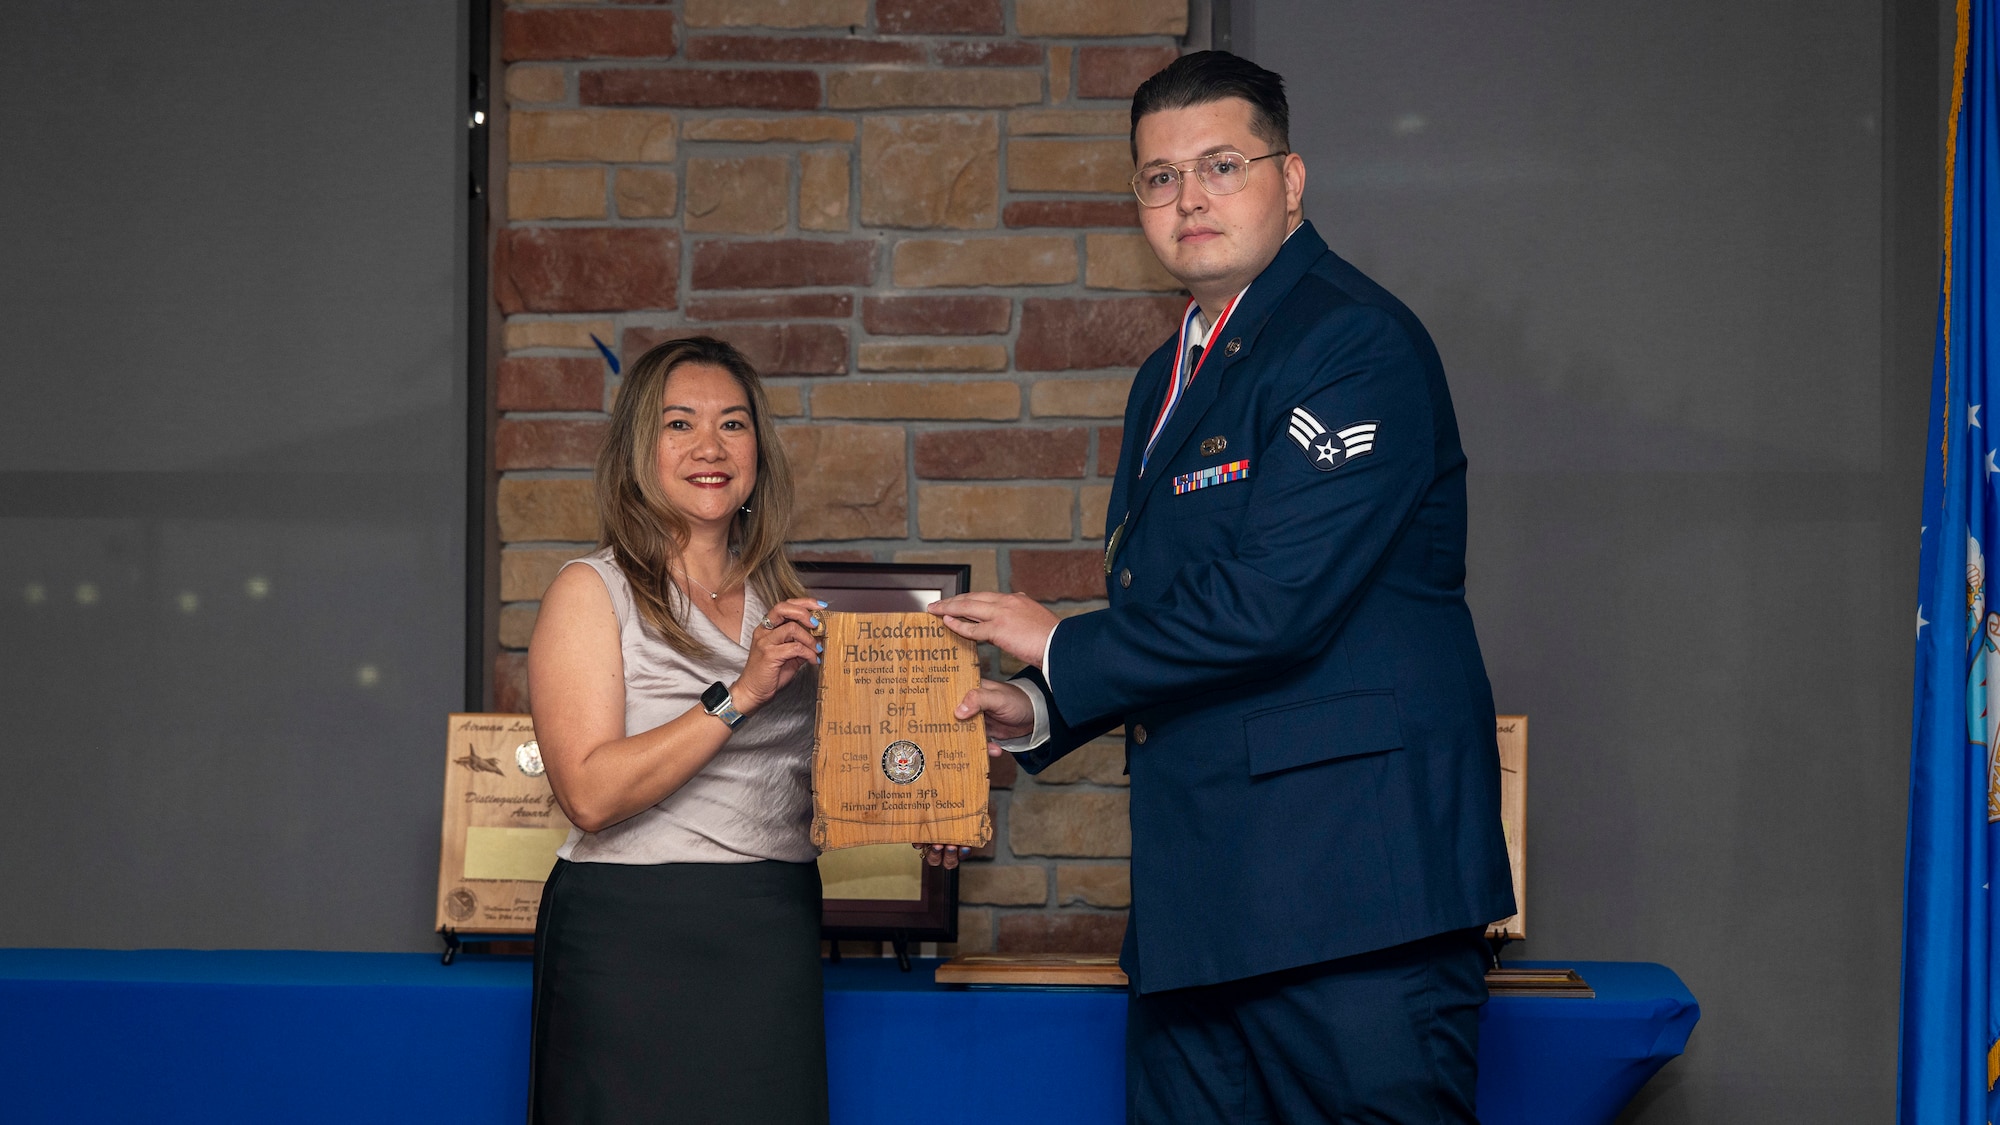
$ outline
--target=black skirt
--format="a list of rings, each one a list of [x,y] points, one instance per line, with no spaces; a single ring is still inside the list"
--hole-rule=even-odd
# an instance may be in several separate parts
[[[529,1111],[531,1125],[826,1123],[828,1118],[822,985],[819,955],[820,885],[817,865],[776,862],[636,865],[558,861],[542,896],[535,948]]]

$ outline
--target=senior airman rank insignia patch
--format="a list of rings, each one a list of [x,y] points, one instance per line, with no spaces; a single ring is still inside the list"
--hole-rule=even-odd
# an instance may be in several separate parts
[[[1307,407],[1299,406],[1292,411],[1288,427],[1289,434],[1313,467],[1321,471],[1333,471],[1350,460],[1371,453],[1379,425],[1377,421],[1358,422],[1332,433]]]

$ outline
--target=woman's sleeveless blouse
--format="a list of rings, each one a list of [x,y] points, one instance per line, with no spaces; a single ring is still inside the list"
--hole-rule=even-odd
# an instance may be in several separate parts
[[[777,696],[736,727],[725,746],[694,778],[656,805],[603,831],[588,834],[574,828],[558,855],[574,862],[642,864],[812,861],[817,854],[808,837],[811,813],[810,765],[814,711],[814,669],[807,668]],[[628,737],[661,725],[700,705],[699,696],[713,682],[731,683],[741,675],[753,630],[768,608],[747,583],[740,636],[726,637],[705,614],[684,605],[689,630],[712,650],[706,658],[677,652],[647,625],[637,609],[628,583],[608,548],[568,564],[585,563],[598,573],[610,594],[619,625],[625,695],[625,732]]]

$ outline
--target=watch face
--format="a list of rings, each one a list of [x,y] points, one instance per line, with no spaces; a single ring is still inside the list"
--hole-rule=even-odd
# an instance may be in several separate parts
[[[726,685],[720,682],[715,682],[706,689],[701,697],[701,702],[705,710],[714,713],[729,697],[729,693]]]

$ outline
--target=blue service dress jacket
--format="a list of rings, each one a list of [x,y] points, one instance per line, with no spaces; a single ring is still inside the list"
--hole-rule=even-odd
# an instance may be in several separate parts
[[[1316,963],[1502,919],[1516,911],[1501,824],[1494,702],[1464,595],[1466,465],[1440,359],[1426,331],[1406,306],[1341,258],[1305,223],[1241,297],[1140,470],[1141,455],[1171,379],[1176,341],[1170,339],[1139,368],[1127,405],[1120,461],[1108,508],[1107,608],[1062,621],[1049,646],[1049,679],[1027,670],[1049,700],[1051,738],[1017,758],[1031,774],[1121,723],[1127,730],[1134,907],[1121,962],[1142,993],[1215,983]]]

